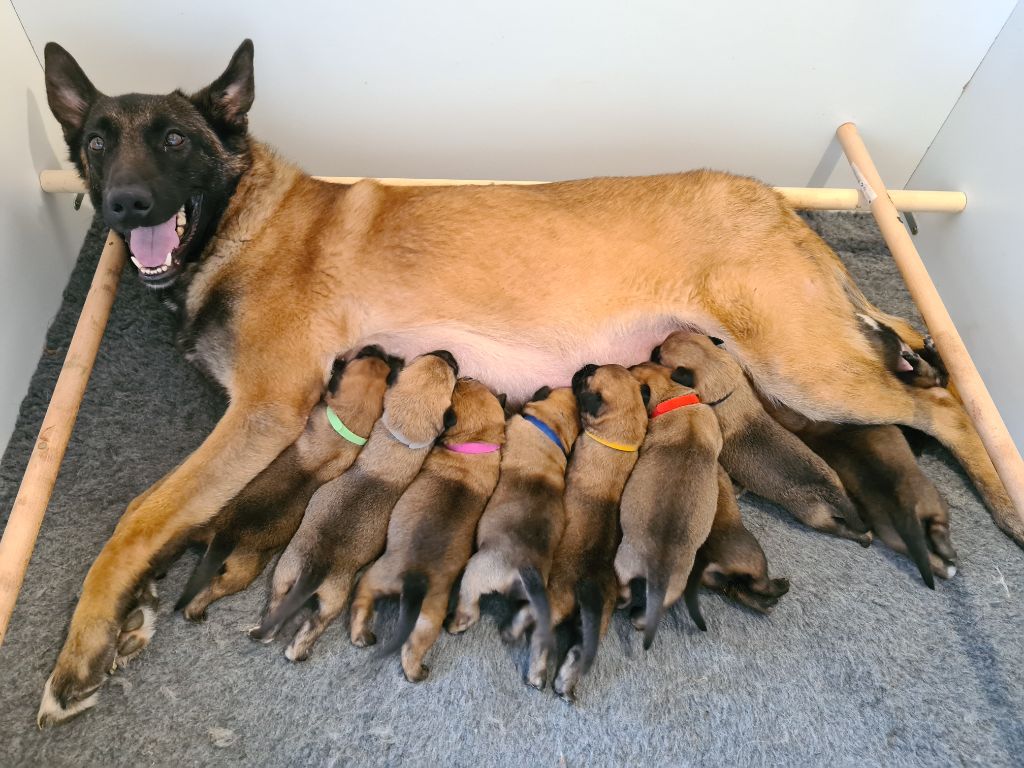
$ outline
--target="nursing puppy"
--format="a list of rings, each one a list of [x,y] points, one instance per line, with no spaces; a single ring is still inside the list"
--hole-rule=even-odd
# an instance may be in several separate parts
[[[244,589],[261,573],[271,557],[286,546],[298,527],[309,500],[317,488],[344,473],[355,460],[373,426],[382,413],[385,390],[397,374],[402,361],[386,356],[379,346],[361,349],[352,362],[337,361],[324,400],[313,409],[301,436],[221,510],[200,535],[207,546],[175,607],[191,620],[203,619],[208,606],[215,601]]]
[[[930,336],[925,337],[922,348],[918,351],[913,350],[890,326],[865,314],[858,315],[864,333],[876,348],[888,369],[893,372],[905,383],[919,388],[946,387],[949,382],[947,372]]]
[[[361,577],[352,603],[351,641],[361,647],[377,642],[372,630],[375,601],[389,595],[401,595],[397,632],[379,652],[383,657],[402,648],[401,663],[407,681],[419,682],[427,678],[429,669],[421,662],[437,638],[447,611],[451,587],[471,556],[476,526],[498,479],[505,423],[503,403],[476,379],[458,379],[452,398],[450,425],[424,462],[421,470],[395,507],[388,527],[386,552]]]
[[[789,590],[789,581],[784,578],[769,579],[767,559],[758,541],[744,526],[731,480],[720,464],[717,469],[718,500],[713,523],[707,539],[698,551],[695,563],[688,580],[684,596],[689,615],[702,631],[708,629],[699,608],[698,593],[701,585],[723,592],[728,597],[756,611],[767,614]]]
[[[797,438],[768,415],[735,359],[706,336],[681,330],[672,334],[652,352],[652,359],[673,369],[683,368],[692,372],[694,388],[703,402],[712,406],[718,418],[723,437],[723,445],[719,460],[729,475],[743,487],[783,507],[808,526],[838,536],[852,539],[867,547],[870,543],[870,533],[843,489],[834,471]]]
[[[398,374],[395,384],[385,393],[383,414],[374,427],[368,441],[347,473],[321,487],[312,497],[299,528],[278,563],[274,573],[270,603],[263,621],[249,633],[255,639],[270,641],[284,623],[308,604],[313,603],[312,615],[304,621],[284,653],[292,662],[307,658],[314,643],[345,607],[356,573],[383,551],[390,512],[420,469],[438,435],[451,423],[450,405],[458,367],[451,354],[441,351],[418,357]]]
[[[658,364],[646,363],[629,368],[633,376],[651,392],[647,405],[649,422],[636,464],[623,491],[620,512],[622,540],[615,558],[615,570],[624,601],[644,593],[645,608],[633,605],[632,617],[635,628],[642,630],[645,650],[651,646],[664,610],[674,604],[682,596],[698,552],[712,528],[718,500],[718,459],[722,446],[722,433],[712,408],[702,403],[692,388],[693,374],[685,369],[672,370]]]
[[[552,625],[565,630],[570,637],[570,647],[561,663],[553,686],[556,693],[568,701],[575,701],[575,687],[593,664],[600,639],[607,629],[618,592],[614,561],[620,537],[618,515],[619,502],[626,482],[635,464],[648,421],[645,401],[650,393],[624,367],[616,365],[587,365],[574,375],[572,384],[580,412],[581,432],[575,443],[567,471],[564,502],[566,519],[565,530],[556,550],[548,585]]]
[[[552,390],[544,386],[523,408],[521,414],[514,415],[506,422],[506,441],[502,449],[499,482],[482,515],[476,535],[477,551],[470,560],[462,579],[457,607],[448,630],[454,633],[463,632],[479,620],[479,601],[482,595],[498,592],[513,599],[529,601],[514,618],[507,632],[507,639],[516,639],[526,630],[533,626],[527,682],[537,688],[544,688],[552,643],[550,607],[545,588],[552,566],[552,559],[565,525],[564,493],[567,455],[579,433],[579,418],[575,395],[569,387]]]
[[[802,440],[834,469],[876,535],[891,549],[910,556],[928,587],[934,589],[934,575],[950,579],[956,572],[957,556],[950,540],[950,518],[948,506],[936,487],[923,473],[902,431],[896,426],[856,426],[808,423],[798,433]]]

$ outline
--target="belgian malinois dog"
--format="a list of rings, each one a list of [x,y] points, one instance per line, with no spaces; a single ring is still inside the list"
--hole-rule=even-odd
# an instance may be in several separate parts
[[[59,722],[91,706],[115,657],[120,626],[135,608],[135,594],[160,556],[181,546],[189,530],[201,526],[299,436],[339,353],[373,342],[406,359],[440,346],[453,351],[468,374],[520,404],[541,385],[564,386],[585,362],[637,364],[672,330],[694,328],[723,339],[761,393],[814,420],[846,423],[908,425],[933,435],[950,448],[976,482],[1000,527],[1024,543],[1024,528],[961,404],[943,388],[911,388],[890,371],[860,330],[859,315],[867,315],[893,329],[916,352],[924,340],[906,321],[885,315],[867,301],[833,252],[772,189],[754,180],[708,170],[641,178],[604,178],[536,186],[385,187],[369,180],[345,187],[316,181],[249,136],[247,115],[254,100],[253,44],[246,40],[221,75],[199,92],[109,97],[97,90],[74,59],[56,43],[44,49],[48,101],[96,209],[127,241],[141,280],[178,308],[185,356],[227,388],[231,403],[217,427],[196,451],[131,505],[88,573],[63,648],[45,688],[39,724]]]

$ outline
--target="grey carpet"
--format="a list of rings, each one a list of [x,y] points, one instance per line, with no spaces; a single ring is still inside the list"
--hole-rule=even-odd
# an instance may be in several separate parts
[[[261,646],[245,637],[264,600],[265,578],[244,593],[213,606],[208,622],[193,626],[169,611],[195,558],[189,554],[161,584],[162,603],[156,640],[139,660],[105,687],[98,708],[63,727],[37,732],[34,717],[41,689],[58,651],[84,574],[127,502],[199,444],[225,406],[222,398],[181,360],[171,344],[171,320],[127,271],[0,660],[0,765],[451,765],[500,766],[709,765],[864,766],[1021,765],[1024,739],[1024,554],[998,532],[960,471],[939,448],[927,448],[921,462],[950,501],[962,572],[930,593],[908,563],[877,546],[868,550],[803,529],[769,505],[743,498],[745,520],[765,546],[774,574],[791,578],[793,589],[769,619],[707,594],[703,599],[710,632],[699,634],[681,610],[672,611],[651,652],[644,653],[625,620],[618,616],[575,708],[519,682],[523,652],[502,647],[491,615],[462,638],[443,636],[428,658],[432,678],[417,687],[404,682],[396,661],[379,664],[347,642],[341,623],[326,634],[309,662],[294,666],[284,659],[281,645]],[[95,228],[86,241],[0,469],[0,511],[8,513],[98,255],[101,231]],[[824,214],[809,218],[846,260],[869,296],[889,311],[910,314],[909,301],[869,216]]]

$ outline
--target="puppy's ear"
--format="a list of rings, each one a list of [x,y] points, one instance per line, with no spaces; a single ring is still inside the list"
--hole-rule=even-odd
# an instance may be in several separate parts
[[[333,364],[330,378],[327,389],[330,395],[335,395],[340,384],[341,378],[348,362],[343,358],[336,358]]]
[[[444,431],[447,431],[454,427],[457,422],[457,416],[453,407],[450,406],[444,413],[443,419]]]
[[[551,391],[552,391],[550,387],[545,385],[538,389],[530,398],[530,402],[542,401],[546,399],[550,396]]]
[[[74,58],[61,45],[51,42],[45,46],[44,53],[45,80],[48,103],[53,114],[61,125],[66,142],[73,150],[72,154],[77,156],[77,148],[72,145],[78,144],[78,137],[90,108],[100,94],[92,84]]]
[[[640,391],[643,403],[645,407],[649,405],[651,394],[651,390],[649,385],[645,383],[640,385]]]
[[[589,391],[585,391],[580,393],[577,397],[580,411],[594,417],[598,415],[603,403],[603,399],[600,393]]]
[[[683,386],[692,388],[695,387],[695,374],[691,369],[683,367],[677,367],[671,373],[670,378],[675,382]]]
[[[501,393],[496,395],[497,399],[503,410],[507,409],[506,408],[507,402],[507,393]]]
[[[661,364],[661,353],[662,345],[658,345],[652,350],[650,358],[651,362],[653,362],[657,364]]]
[[[387,356],[386,361],[388,363],[390,371],[386,380],[386,386],[390,386],[394,384],[400,372],[404,366],[404,361],[402,358],[394,356]]]
[[[255,94],[253,61],[254,55],[254,47],[251,39],[245,39],[233,55],[226,69],[213,83],[192,96],[191,100],[195,105],[211,122],[232,132],[243,133],[247,130],[247,115],[253,103]]]

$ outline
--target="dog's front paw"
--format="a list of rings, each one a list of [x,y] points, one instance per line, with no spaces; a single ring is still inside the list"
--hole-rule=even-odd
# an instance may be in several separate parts
[[[45,684],[41,703],[37,715],[37,724],[40,728],[65,722],[95,705],[99,690],[109,674],[124,666],[144,649],[154,634],[157,600],[155,584],[147,579],[135,592],[122,621],[114,623],[100,619],[88,621],[79,618],[73,619],[68,638],[53,671]]]

